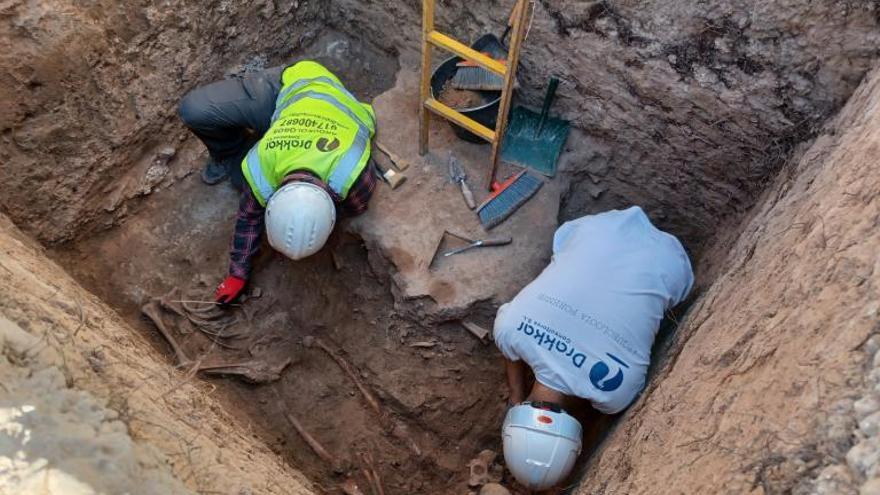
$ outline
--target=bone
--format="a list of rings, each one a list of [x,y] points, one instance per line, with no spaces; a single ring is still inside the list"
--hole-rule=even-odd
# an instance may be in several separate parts
[[[370,483],[374,495],[385,495],[384,488],[380,477],[378,471],[375,466],[372,455],[368,453],[361,453],[361,458],[366,466],[363,470],[366,477]]]
[[[341,473],[345,471],[343,463],[337,458],[328,452],[312,435],[308,433],[296,417],[287,412],[286,417],[293,427],[306,442],[319,458],[323,460],[334,473]]]
[[[390,430],[392,436],[401,440],[405,441],[410,450],[418,457],[422,457],[423,453],[421,449],[412,437],[407,426],[403,423],[399,421],[394,421]]]
[[[214,344],[218,346],[226,349],[235,350],[241,350],[241,348],[237,346],[231,345],[224,342],[219,338],[207,333],[203,332],[210,341]]]
[[[317,346],[330,356],[339,366],[352,380],[364,398],[370,406],[379,417],[383,417],[383,411],[378,401],[366,387],[355,372],[352,366],[340,355],[325,344],[319,337],[309,336],[303,337],[303,344],[308,348]]]
[[[330,250],[331,257],[334,267],[336,271],[341,271],[344,267],[344,263],[342,260],[341,254],[340,256],[334,248]]]
[[[470,332],[481,341],[485,344],[488,340],[488,336],[490,335],[490,331],[471,321],[467,320],[462,320],[461,324],[464,328]]]
[[[180,299],[180,289],[174,288],[163,296],[157,299],[160,307],[186,319],[201,332],[213,338],[211,340],[223,347],[234,349],[236,348],[219,342],[214,338],[232,339],[245,336],[250,333],[245,330],[230,332],[225,330],[238,322],[238,318],[233,316],[213,305],[208,307],[192,305],[203,301],[184,300]]]
[[[424,342],[417,342],[409,344],[410,347],[417,348],[432,348],[436,346],[438,342],[426,341]]]
[[[468,484],[471,487],[482,486],[492,481],[490,477],[490,468],[497,456],[496,452],[487,449],[482,451],[473,459],[468,464],[470,474]]]
[[[185,317],[197,327],[211,329],[215,332],[221,331],[235,322],[235,320],[228,318],[221,318],[222,316],[215,318],[214,317],[206,318],[197,313],[190,312],[184,309]]]
[[[216,307],[223,306],[238,307],[242,304],[232,303],[223,303],[214,301],[200,300],[177,300],[175,301],[169,301],[175,303],[188,304],[209,305],[208,309],[202,309],[198,311],[207,311]]]
[[[186,317],[186,313],[182,306],[174,300],[178,295],[179,289],[174,288],[162,297],[158,298],[154,298],[159,304],[162,309],[165,309],[181,317]]]
[[[349,478],[344,482],[339,485],[341,490],[347,495],[365,495],[359,488],[356,483],[353,479]]]
[[[233,330],[229,328],[237,322],[210,322],[198,323],[191,318],[188,319],[203,333],[209,336],[218,338],[229,339],[241,338],[249,334],[246,330]]]
[[[141,307],[141,312],[154,323],[160,333],[170,345],[175,355],[178,365],[184,365],[193,362],[185,353],[163,321],[161,315],[161,308],[158,300],[153,300]]]
[[[173,303],[180,303],[185,311],[190,314],[196,315],[208,319],[220,319],[227,315],[219,306],[220,303],[196,301],[181,300],[179,301],[169,301]]]
[[[508,489],[501,485],[497,483],[488,483],[483,486],[478,495],[511,495],[511,493]]]
[[[362,468],[361,471],[362,474],[367,481],[370,486],[370,491],[371,495],[378,495],[378,493],[375,485],[375,481],[370,470],[367,468]]]
[[[253,384],[263,384],[273,382],[279,380],[283,371],[291,362],[291,358],[287,358],[278,364],[272,365],[261,360],[255,360],[233,363],[206,364],[199,367],[199,371],[209,374],[224,375],[232,375],[239,376],[246,381]]]

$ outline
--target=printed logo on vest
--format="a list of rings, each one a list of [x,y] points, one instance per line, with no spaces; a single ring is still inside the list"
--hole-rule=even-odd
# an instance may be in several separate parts
[[[316,145],[317,149],[323,152],[329,152],[334,150],[338,148],[340,144],[339,139],[334,137],[331,141],[324,137],[320,137],[317,141]]]
[[[602,391],[609,392],[615,390],[621,386],[624,377],[623,370],[615,364],[609,365],[603,361],[599,361],[591,367],[589,374],[590,382],[597,388]],[[630,367],[620,359],[610,353],[606,353],[611,359],[626,369]],[[616,369],[616,374],[611,372]]]

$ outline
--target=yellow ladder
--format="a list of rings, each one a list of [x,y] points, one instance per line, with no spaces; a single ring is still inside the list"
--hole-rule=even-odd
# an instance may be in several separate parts
[[[487,186],[490,191],[495,180],[501,147],[506,128],[521,44],[524,32],[528,0],[517,0],[511,16],[512,23],[510,45],[506,63],[497,61],[434,29],[434,0],[423,0],[423,18],[422,29],[423,33],[420,102],[420,133],[419,154],[424,155],[428,150],[430,116],[432,112],[459,125],[492,144],[491,170]],[[503,85],[495,130],[490,129],[433,98],[430,85],[432,66],[431,57],[432,47],[442,48],[466,60],[472,61],[482,67],[503,77]]]

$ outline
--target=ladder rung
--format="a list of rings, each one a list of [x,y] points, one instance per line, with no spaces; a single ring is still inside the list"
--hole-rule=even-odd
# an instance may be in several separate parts
[[[485,140],[491,143],[495,140],[496,136],[495,132],[487,127],[464,115],[448,106],[441,103],[433,98],[428,98],[424,103],[425,107],[435,113],[461,126]]]
[[[435,46],[449,51],[467,60],[475,62],[478,65],[499,75],[504,76],[507,70],[507,65],[483,54],[438,31],[434,30],[429,33],[428,37],[428,41]]]

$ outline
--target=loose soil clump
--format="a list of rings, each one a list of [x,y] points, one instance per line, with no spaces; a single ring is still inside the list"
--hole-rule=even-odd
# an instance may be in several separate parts
[[[485,103],[485,98],[480,92],[468,90],[463,90],[455,88],[450,81],[445,83],[439,95],[438,100],[450,107],[456,109],[468,109],[480,106]]]

